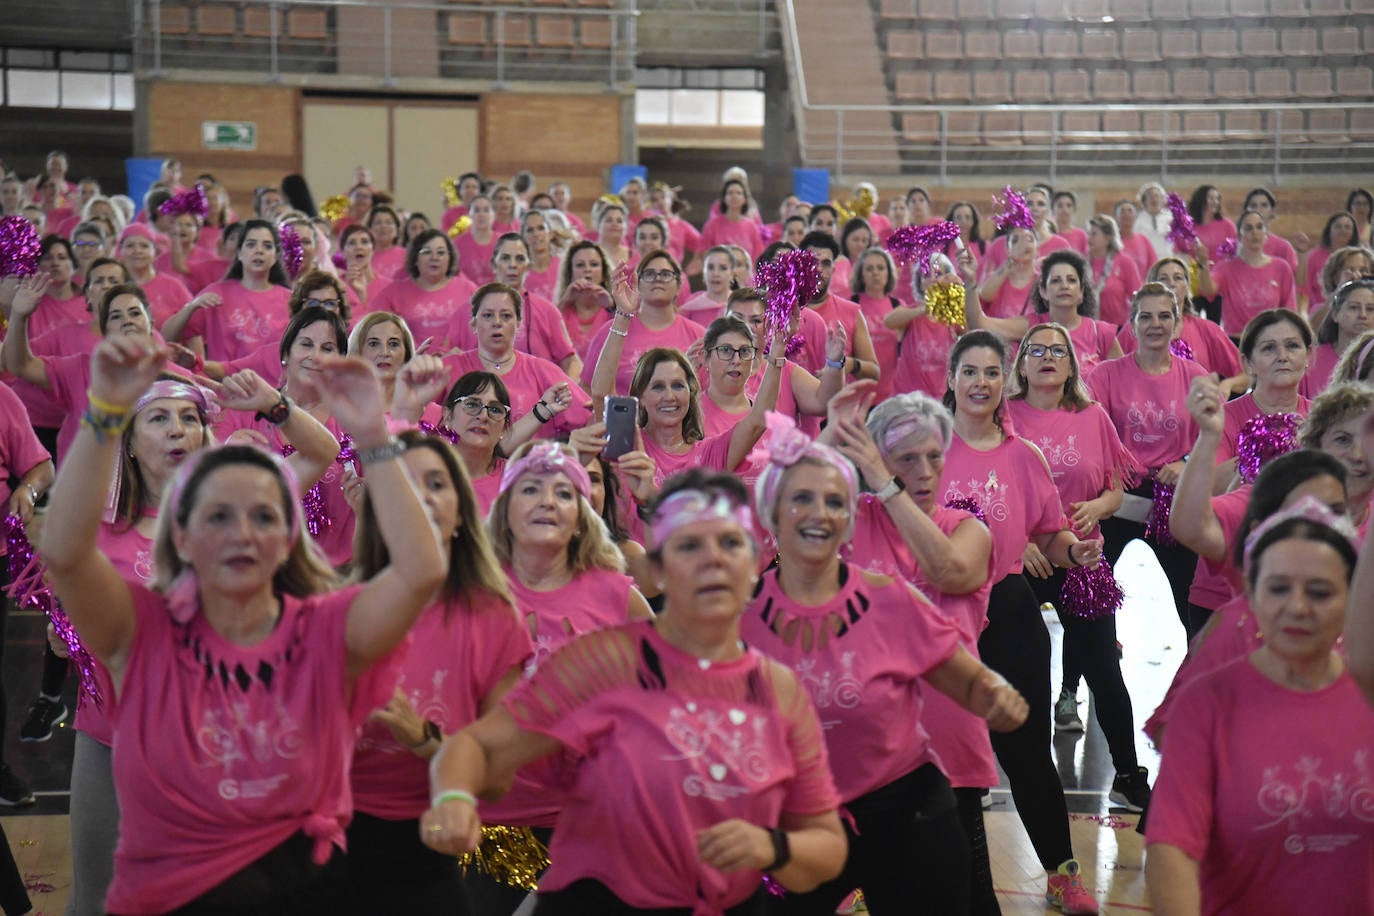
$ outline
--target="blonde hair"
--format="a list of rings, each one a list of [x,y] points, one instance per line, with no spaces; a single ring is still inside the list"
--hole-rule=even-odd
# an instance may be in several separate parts
[[[1083,382],[1081,368],[1072,339],[1066,327],[1057,322],[1047,322],[1031,326],[1021,340],[1013,366],[1010,391],[1007,395],[1007,400],[1024,400],[1029,387],[1024,368],[1031,336],[1040,331],[1047,330],[1055,332],[1061,337],[1068,350],[1070,373],[1064,384],[1059,403],[1060,408],[1068,408],[1076,412],[1085,409],[1093,403]]]

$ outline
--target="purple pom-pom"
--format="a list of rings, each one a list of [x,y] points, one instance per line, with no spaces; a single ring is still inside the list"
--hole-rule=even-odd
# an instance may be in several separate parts
[[[942,253],[960,234],[959,226],[950,220],[919,226],[903,226],[892,233],[885,246],[888,251],[899,264],[904,265],[914,263],[922,276],[930,276],[934,270],[931,263],[933,254]]]
[[[1036,229],[1036,221],[1023,195],[1008,185],[1004,189],[1001,195],[994,195],[993,202],[997,212],[994,218],[994,224],[999,231],[1017,228]]]
[[[946,501],[946,508],[964,511],[968,512],[980,521],[986,524],[986,517],[982,506],[975,500],[970,497],[959,497]]]
[[[1146,521],[1145,530],[1146,538],[1159,546],[1174,546],[1177,542],[1172,535],[1169,525],[1169,515],[1172,505],[1175,487],[1163,484],[1156,478],[1153,483],[1153,493],[1151,509]]]
[[[159,212],[166,216],[173,217],[186,213],[192,214],[202,220],[208,216],[210,211],[209,202],[203,189],[199,185],[195,185],[181,193],[174,195],[158,207]]]
[[[344,255],[340,252],[337,252],[332,255],[331,260],[336,269],[342,271],[347,271],[347,261]]]
[[[1182,359],[1192,361],[1196,361],[1194,350],[1189,343],[1181,338],[1175,338],[1170,343],[1169,349],[1171,354]]]
[[[1172,245],[1176,252],[1189,255],[1193,254],[1198,240],[1193,219],[1188,212],[1186,204],[1177,193],[1170,193],[1167,198],[1167,205],[1172,217],[1171,226],[1165,237]]]
[[[782,884],[770,875],[764,874],[762,877],[762,884],[769,894],[774,896],[781,897],[786,896],[786,891]]]
[[[1232,238],[1226,238],[1218,247],[1216,253],[1217,260],[1229,260],[1237,256],[1238,248],[1238,244],[1236,239]]]
[[[287,223],[282,223],[279,228],[282,256],[284,265],[288,273],[293,279],[299,274],[304,263],[304,250],[299,236],[294,227]]]
[[[1085,620],[1095,620],[1115,614],[1123,606],[1124,594],[1109,564],[1103,560],[1093,565],[1073,567],[1067,571],[1060,598],[1059,609],[1070,615]]]
[[[458,445],[460,438],[459,434],[454,430],[441,423],[436,425],[422,420],[417,425],[419,431],[429,436],[443,439],[453,445]]]
[[[0,277],[13,276],[26,276],[36,273],[41,255],[41,241],[37,232],[31,223],[22,216],[15,215],[0,219]]]
[[[755,285],[767,290],[766,314],[769,322],[769,334],[764,346],[768,349],[775,333],[786,333],[793,319],[800,314],[800,309],[815,298],[821,289],[823,281],[817,260],[810,251],[788,250],[779,253],[773,261],[760,265],[755,272]],[[786,352],[791,357],[805,342],[801,334],[797,334],[788,341]]]
[[[1254,483],[1261,469],[1272,459],[1295,450],[1298,446],[1297,433],[1303,419],[1296,413],[1277,413],[1253,417],[1244,424],[1237,437],[1237,471],[1243,483]]]

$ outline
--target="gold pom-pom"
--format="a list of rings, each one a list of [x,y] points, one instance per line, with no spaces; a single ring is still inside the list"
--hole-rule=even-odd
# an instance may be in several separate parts
[[[832,200],[831,204],[837,212],[839,228],[850,219],[856,216],[852,208],[855,202],[851,200],[842,203],[837,200]]]
[[[927,312],[933,320],[956,327],[966,327],[965,296],[965,288],[960,284],[933,284],[925,291],[925,301]]]
[[[448,232],[449,238],[455,238],[460,235],[468,229],[472,222],[471,218],[467,215],[463,215],[449,228]]]
[[[349,199],[343,195],[334,195],[322,202],[319,207],[319,214],[331,223],[336,223],[347,214],[349,207]]]
[[[867,219],[870,217],[877,203],[875,194],[871,189],[864,187],[859,190],[857,198],[849,202],[854,215]]]
[[[460,205],[462,202],[458,192],[458,179],[453,176],[448,176],[442,179],[441,184],[446,200],[447,206],[451,208]]]
[[[547,849],[534,835],[529,827],[482,826],[481,840],[476,850],[459,857],[459,862],[464,868],[473,867],[502,883],[529,891],[536,890],[538,876],[550,863]]]

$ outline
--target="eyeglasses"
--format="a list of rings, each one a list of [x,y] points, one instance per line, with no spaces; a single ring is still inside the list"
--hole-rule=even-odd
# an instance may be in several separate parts
[[[341,300],[337,298],[329,298],[323,299],[309,298],[304,301],[305,307],[316,307],[337,310],[340,306]]]
[[[725,345],[709,348],[708,352],[712,352],[723,361],[731,361],[737,357],[745,361],[754,359],[758,352],[758,348],[754,346],[744,346],[737,348]]]
[[[1047,354],[1057,360],[1064,359],[1069,356],[1069,348],[1063,345],[1051,345],[1033,344],[1026,347],[1026,353],[1028,357],[1038,359],[1044,358]]]
[[[639,273],[639,278],[641,281],[654,282],[668,282],[679,278],[679,272],[671,269],[665,270],[645,270]]]
[[[509,414],[511,409],[501,404],[487,404],[477,397],[467,397],[458,400],[450,405],[450,410],[454,407],[460,407],[468,416],[477,417],[485,410],[489,418],[495,420],[504,420]]]
[[[88,240],[78,240],[71,243],[76,248],[100,247],[102,243],[98,241]]]

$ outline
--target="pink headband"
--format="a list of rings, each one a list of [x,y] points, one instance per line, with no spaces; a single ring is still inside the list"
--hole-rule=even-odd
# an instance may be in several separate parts
[[[499,486],[498,495],[505,493],[522,475],[529,473],[542,474],[559,473],[565,475],[583,498],[590,499],[591,485],[589,474],[583,466],[556,442],[544,441],[534,444],[522,457],[506,463]]]
[[[882,451],[885,455],[890,452],[897,443],[907,437],[925,431],[928,426],[925,418],[918,415],[914,415],[900,419],[892,424],[888,429],[881,444]]]
[[[748,506],[737,503],[721,492],[713,493],[695,489],[689,489],[675,492],[658,505],[650,522],[651,546],[659,550],[673,532],[686,525],[703,521],[728,521],[737,523],[749,533],[754,529],[752,513]]]
[[[149,388],[136,402],[132,410],[135,415],[141,412],[153,401],[163,399],[182,399],[192,401],[203,415],[207,423],[212,422],[221,411],[214,393],[191,382],[179,380],[162,379],[154,382]]]
[[[138,237],[143,238],[151,242],[156,243],[158,233],[156,232],[146,224],[140,223],[131,223],[125,227],[120,236],[120,243],[131,237]]]
[[[1252,556],[1255,547],[1263,536],[1278,525],[1295,518],[1303,518],[1330,528],[1350,541],[1358,554],[1360,548],[1358,532],[1347,516],[1337,515],[1313,496],[1307,495],[1298,500],[1294,505],[1275,513],[1264,520],[1246,537],[1243,556],[1244,564],[1243,573],[1248,580],[1252,567]]]
[[[842,454],[829,446],[815,442],[797,427],[793,419],[775,411],[769,411],[766,416],[769,463],[756,481],[756,502],[762,516],[762,522],[769,532],[776,534],[771,508],[775,505],[782,477],[788,469],[804,458],[810,457],[835,467],[845,479],[848,489],[851,527],[857,504],[858,489],[857,474],[851,462]]]
[[[184,562],[181,569],[164,594],[170,612],[176,623],[187,624],[200,609],[197,575],[193,567]],[[301,537],[302,489],[294,470],[286,460],[263,450],[262,454],[267,455],[281,474],[290,497],[290,521],[289,544],[293,549]],[[223,447],[206,447],[195,452],[186,458],[178,468],[162,510],[173,513],[173,520],[184,495],[185,488],[201,462],[209,455]]]

